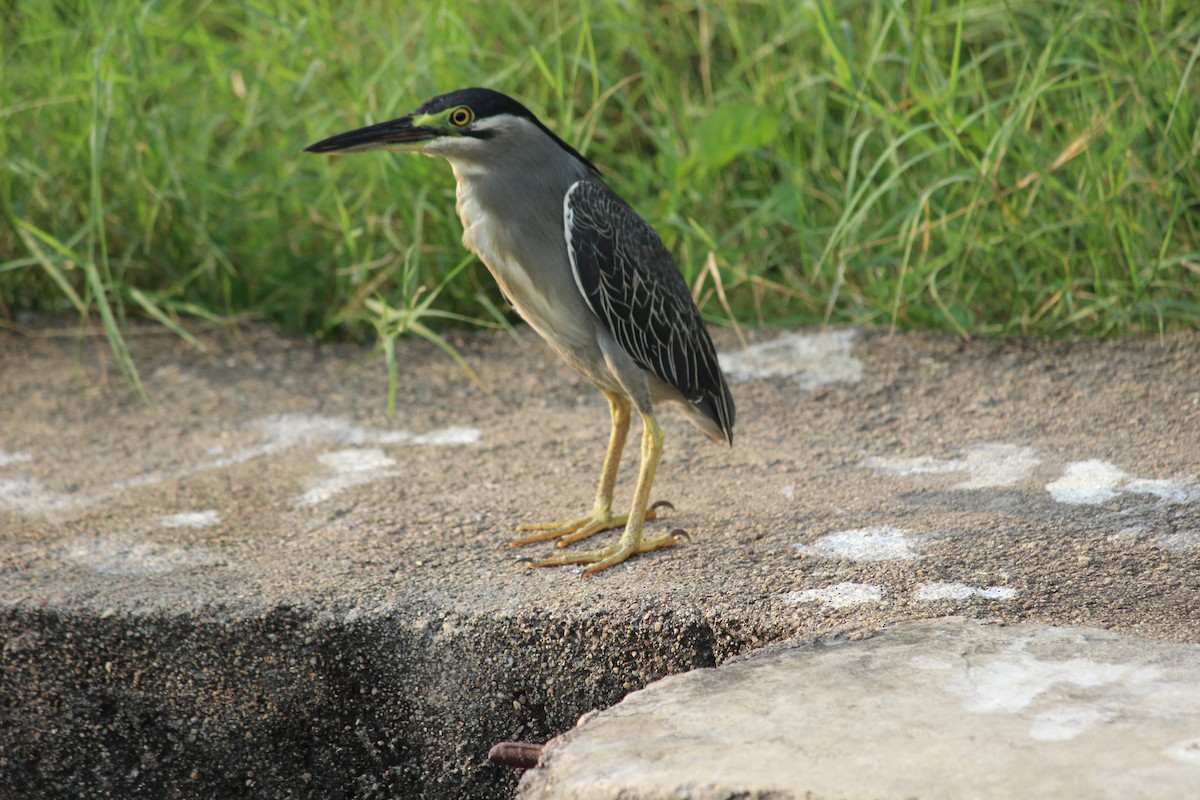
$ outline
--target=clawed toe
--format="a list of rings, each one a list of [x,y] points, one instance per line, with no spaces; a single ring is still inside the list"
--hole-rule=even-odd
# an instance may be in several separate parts
[[[581,574],[585,578],[623,562],[633,555],[674,547],[680,542],[676,535],[684,531],[678,531],[660,536],[635,540],[623,536],[619,542],[607,548],[590,551],[562,552],[543,559],[530,560],[530,565],[537,567],[560,566],[579,564],[589,565]]]
[[[597,509],[590,515],[571,520],[543,523],[524,524],[517,526],[516,531],[527,533],[510,541],[508,545],[514,547],[558,539],[557,546],[563,548],[607,530],[625,527],[628,521],[628,515],[616,515],[607,510]],[[648,521],[658,519],[659,509],[676,510],[669,501],[661,500],[655,502],[648,507],[644,519]]]

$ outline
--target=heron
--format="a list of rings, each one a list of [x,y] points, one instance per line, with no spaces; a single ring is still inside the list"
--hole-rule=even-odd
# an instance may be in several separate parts
[[[456,180],[456,210],[463,227],[462,243],[488,268],[509,304],[565,361],[599,389],[608,402],[611,420],[610,436],[591,513],[576,518],[520,525],[513,546],[556,540],[561,549],[606,530],[622,528],[618,541],[594,550],[561,550],[533,563],[538,566],[583,564],[585,577],[624,562],[631,556],[677,546],[681,531],[645,536],[644,523],[657,514],[649,499],[663,449],[664,435],[654,411],[656,403],[677,402],[688,420],[715,442],[732,445],[735,407],[710,336],[675,260],[655,230],[610,187],[594,164],[547,127],[519,101],[491,89],[469,88],[433,97],[410,114],[329,137],[306,148],[306,152],[332,154],[382,150],[421,154],[448,160]],[[634,409],[642,425],[640,464],[629,513],[613,511],[614,488]]]

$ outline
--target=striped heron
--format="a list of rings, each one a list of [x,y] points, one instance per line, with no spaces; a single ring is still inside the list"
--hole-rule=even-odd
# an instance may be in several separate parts
[[[659,401],[679,402],[689,420],[716,442],[733,444],[734,404],[707,330],[673,258],[655,231],[607,185],[597,168],[514,99],[489,89],[470,88],[434,97],[407,116],[336,135],[307,147],[306,152],[334,154],[379,150],[419,153],[448,160],[457,182],[456,208],[463,227],[463,244],[486,265],[514,310],[563,358],[605,394],[611,411],[611,434],[592,513],[576,519],[519,526],[513,546],[556,539],[561,548],[608,529],[624,528],[617,542],[601,549],[563,552],[534,562],[537,566],[586,564],[585,577],[622,562],[632,555],[675,546],[678,532],[645,537],[642,526],[656,513],[648,501],[665,438],[653,411]],[[634,408],[642,421],[641,461],[630,513],[613,512],[613,491]]]

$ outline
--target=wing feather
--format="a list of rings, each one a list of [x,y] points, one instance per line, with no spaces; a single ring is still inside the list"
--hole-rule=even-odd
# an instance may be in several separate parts
[[[714,421],[731,442],[735,406],[720,368],[712,341],[671,254],[656,233],[636,212],[605,187],[586,179],[572,184],[564,199],[564,219],[568,253],[577,286],[589,306],[616,341],[637,364],[680,391],[684,398]]]

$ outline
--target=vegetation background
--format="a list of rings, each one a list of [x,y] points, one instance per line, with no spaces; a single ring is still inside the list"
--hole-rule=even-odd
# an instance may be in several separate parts
[[[328,135],[406,113],[434,94],[475,84],[512,93],[600,165],[611,183],[660,230],[713,323],[792,325],[826,322],[943,329],[968,334],[1106,335],[1197,327],[1200,311],[1200,7],[1194,0],[964,0],[958,3],[842,0],[681,0],[609,2],[234,0],[12,2],[0,7],[0,324],[19,328],[22,310],[69,312],[103,321],[119,359],[125,319],[145,315],[188,337],[186,321],[259,319],[314,336],[390,340],[406,330],[439,339],[446,325],[505,323],[507,311],[485,269],[462,251],[450,170],[434,160],[379,154],[330,159],[300,154],[301,147]]]

